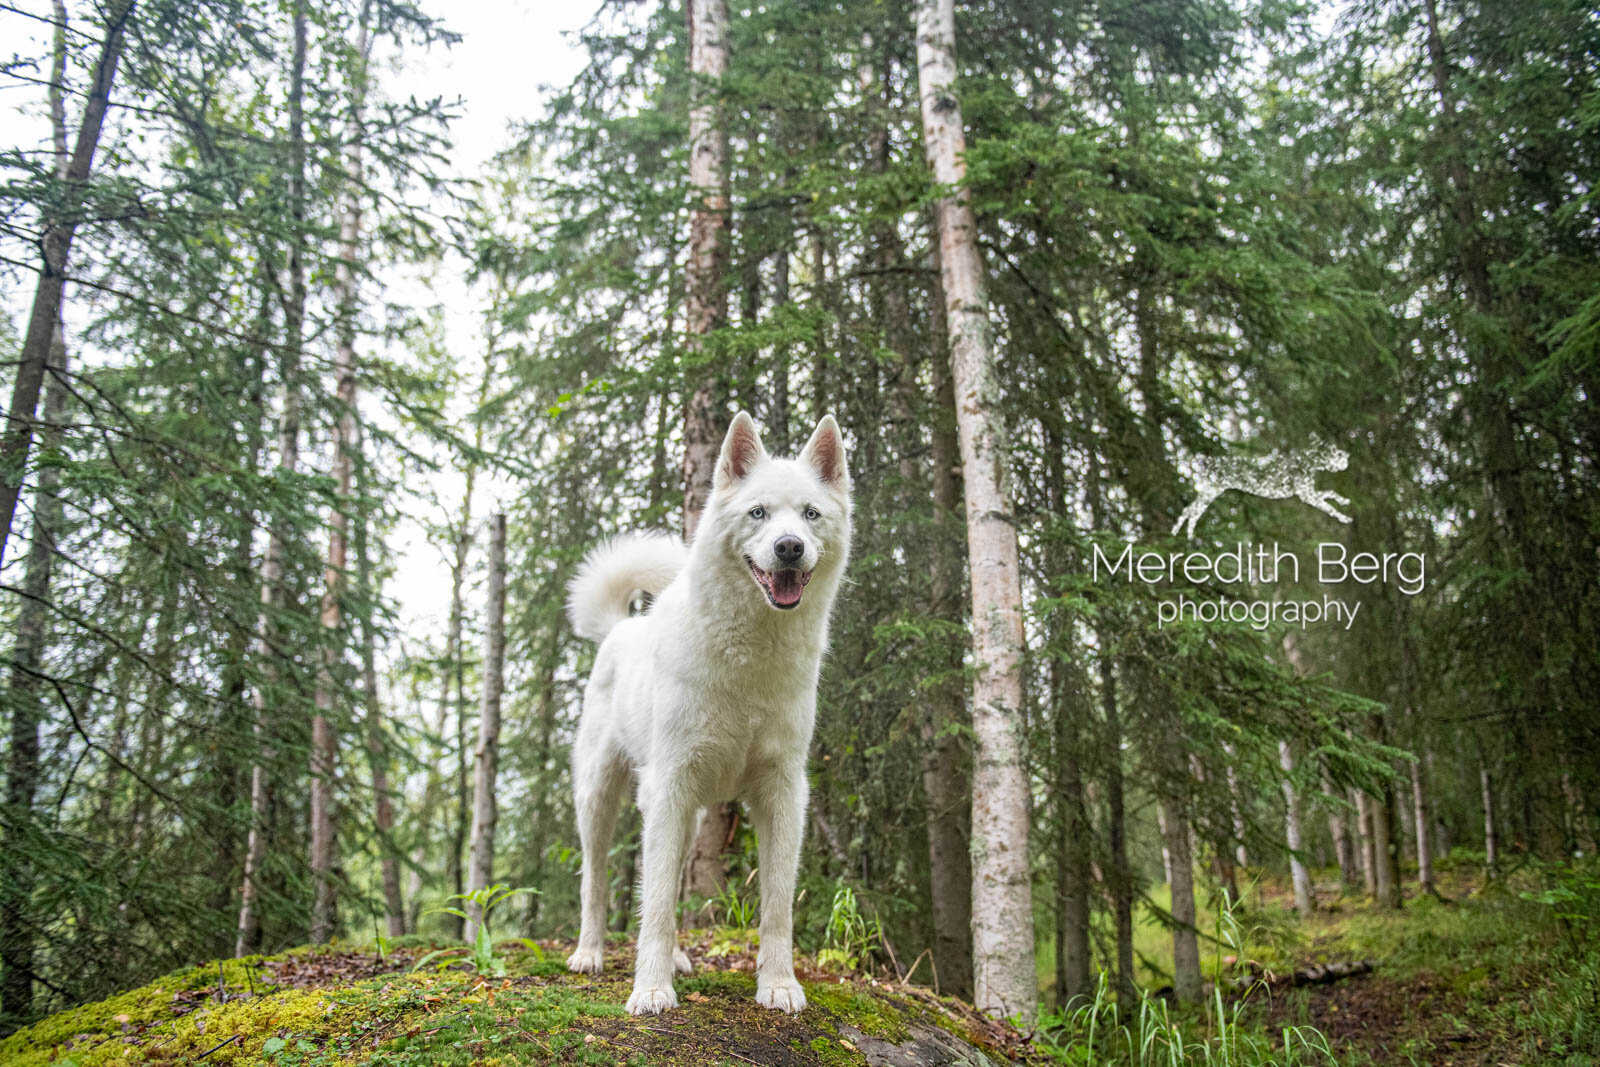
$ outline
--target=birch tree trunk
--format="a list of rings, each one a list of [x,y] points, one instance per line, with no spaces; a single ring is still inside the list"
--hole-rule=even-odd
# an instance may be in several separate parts
[[[487,609],[482,701],[474,766],[474,812],[472,832],[469,892],[492,886],[497,818],[496,784],[498,765],[505,644],[504,619],[505,612],[506,516],[498,512],[490,520]],[[484,919],[481,907],[469,904],[466,939],[473,942]]]
[[[1246,840],[1247,827],[1244,812],[1245,808],[1243,796],[1235,763],[1235,753],[1232,744],[1224,744],[1224,750],[1229,759],[1226,768],[1226,778],[1229,792],[1231,823],[1234,836],[1234,846],[1235,858],[1239,868],[1249,868],[1249,855]]]
[[[1370,897],[1377,898],[1377,861],[1374,849],[1373,814],[1369,799],[1365,791],[1355,790],[1359,846],[1364,892]]]
[[[10,538],[16,506],[33,442],[34,418],[60,320],[70,249],[77,225],[47,216],[41,220],[39,244],[42,256],[36,287],[0,445],[0,567]],[[105,35],[86,96],[86,102],[74,149],[61,178],[76,194],[88,180],[100,138],[134,0],[117,0],[108,12]],[[64,12],[58,11],[58,21],[64,22]],[[58,151],[64,139],[57,138]]]
[[[965,141],[960,106],[953,94],[956,75],[953,0],[918,0],[917,49],[924,146],[934,178],[946,195],[935,206],[965,487],[976,677],[973,698],[974,772],[972,792],[973,920],[975,1003],[991,1015],[1033,1017],[1037,1000],[1029,861],[1029,789],[1023,750],[1021,658],[1023,639],[1017,541],[1009,490],[1009,460],[1001,423],[985,279],[969,191],[963,187]]]
[[[1287,740],[1279,740],[1280,765],[1283,771],[1282,788],[1285,804],[1285,820],[1295,907],[1302,918],[1311,918],[1314,904],[1309,874],[1302,858],[1304,847],[1299,799],[1292,777],[1295,769],[1291,747]]]
[[[333,470],[335,500],[329,523],[329,546],[320,619],[326,634],[315,684],[310,783],[311,829],[310,866],[314,884],[311,943],[322,944],[331,939],[337,929],[337,890],[333,880],[337,837],[333,796],[337,763],[337,733],[333,717],[347,637],[343,603],[347,560],[353,459],[357,435],[356,410],[357,397],[355,344],[357,293],[354,265],[360,252],[361,222],[361,189],[363,180],[362,131],[365,67],[369,44],[370,0],[362,6],[356,44],[357,62],[345,161],[345,202],[340,225],[339,258],[334,270],[338,320],[335,365],[337,420]]]
[[[285,339],[280,362],[284,393],[278,443],[280,476],[294,475],[298,467],[301,413],[300,380],[306,298],[304,255],[306,149],[303,128],[303,108],[307,34],[305,0],[295,0],[292,11],[293,41],[288,104],[288,136],[291,159],[288,186],[291,227],[289,262],[290,293],[285,307]],[[275,617],[283,602],[283,572],[286,553],[285,522],[274,519],[262,565],[262,610],[258,627],[257,651],[260,662],[260,680],[254,692],[256,756],[251,775],[251,816],[241,894],[236,955],[245,956],[259,941],[260,921],[258,906],[260,868],[265,856],[265,821],[274,795],[268,767],[274,757],[268,702],[277,681],[277,623]]]
[[[1341,882],[1345,887],[1354,887],[1358,878],[1355,848],[1349,823],[1343,809],[1330,804],[1328,817],[1329,829],[1340,870]],[[1323,792],[1331,797],[1338,795],[1330,779],[1325,776],[1323,782]]]

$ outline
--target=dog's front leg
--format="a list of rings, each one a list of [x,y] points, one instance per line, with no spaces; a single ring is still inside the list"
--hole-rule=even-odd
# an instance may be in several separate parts
[[[762,1006],[796,1014],[806,1006],[806,997],[793,972],[793,907],[808,788],[803,765],[769,777],[751,796],[750,807],[759,842],[760,884],[760,945],[757,968],[757,1000]]]
[[[698,807],[668,790],[661,790],[644,807],[642,903],[634,988],[626,1006],[631,1015],[655,1014],[678,1006],[672,984],[676,938],[675,913],[680,872],[695,825]]]

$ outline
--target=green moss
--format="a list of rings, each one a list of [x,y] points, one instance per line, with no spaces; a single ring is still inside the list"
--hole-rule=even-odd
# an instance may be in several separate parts
[[[904,1012],[891,1003],[887,995],[870,995],[851,985],[813,983],[805,986],[808,1002],[822,1009],[841,1023],[845,1023],[870,1036],[897,1043],[905,1041],[909,1037]]]
[[[808,1047],[818,1058],[823,1067],[855,1067],[865,1061],[865,1057],[857,1051],[846,1048],[839,1040],[819,1035],[811,1041]]]
[[[632,979],[630,952],[618,951],[601,976],[567,974],[557,949],[509,952],[510,978],[486,979],[462,970],[395,973],[322,989],[263,989],[258,959],[223,964],[229,992],[245,991],[247,966],[261,995],[221,1001],[209,995],[215,984],[215,964],[189,969],[109,1000],[59,1014],[0,1043],[0,1063],[22,1067],[169,1064],[262,1064],[268,1067],[334,1067],[341,1064],[372,1064],[378,1067],[508,1067],[555,1062],[610,1067],[709,1067],[726,1061],[732,1067],[777,1051],[785,1062],[817,1063],[825,1067],[861,1067],[865,1058],[840,1032],[847,1026],[875,1038],[900,1043],[909,1037],[906,1022],[939,1009],[874,986],[817,983],[806,987],[812,1006],[796,1017],[768,1011],[755,1004],[755,977],[747,970],[704,970],[676,982],[681,1007],[666,1017],[634,1019],[624,1009]]]

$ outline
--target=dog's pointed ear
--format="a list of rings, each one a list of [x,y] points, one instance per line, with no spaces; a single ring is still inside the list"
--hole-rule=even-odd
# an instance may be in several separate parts
[[[715,472],[714,483],[717,489],[729,487],[746,477],[753,468],[766,459],[767,455],[753,420],[747,412],[740,410],[733,420],[723,443]]]
[[[846,452],[839,427],[832,414],[824,416],[818,424],[801,454],[800,459],[814,468],[825,483],[836,489],[843,489],[848,486],[849,478],[846,460]]]

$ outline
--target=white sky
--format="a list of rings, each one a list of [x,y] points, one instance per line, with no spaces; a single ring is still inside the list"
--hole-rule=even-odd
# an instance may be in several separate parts
[[[395,72],[391,44],[375,58],[389,97],[460,99],[459,117],[450,127],[454,145],[448,164],[454,177],[475,177],[494,153],[508,145],[510,124],[539,115],[551,87],[568,83],[581,69],[583,56],[574,36],[597,11],[599,0],[550,3],[537,0],[481,0],[452,4],[422,0],[422,7],[464,38],[452,48],[410,49]],[[438,547],[428,544],[419,525],[407,521],[389,542],[396,561],[396,577],[386,592],[397,599],[404,632],[440,635],[450,599],[448,569]],[[472,362],[471,376],[475,381],[481,361],[479,331],[483,301],[462,283],[460,263],[446,263],[430,281],[407,275],[380,279],[388,301],[443,306],[449,350]],[[46,147],[50,138],[42,87],[9,88],[0,100],[0,146]],[[0,11],[0,58],[48,56],[50,26],[13,11]],[[0,279],[0,303],[19,332],[24,328],[35,277],[29,273]],[[456,511],[465,485],[460,475],[449,470],[434,479],[433,492]],[[473,514],[477,521],[494,509],[505,486],[481,482]],[[92,6],[84,0],[68,0],[69,20],[85,32],[94,32]],[[49,16],[50,0],[8,0],[21,10]],[[80,102],[69,98],[68,127],[75,128]],[[370,417],[382,419],[369,400],[364,406]]]

